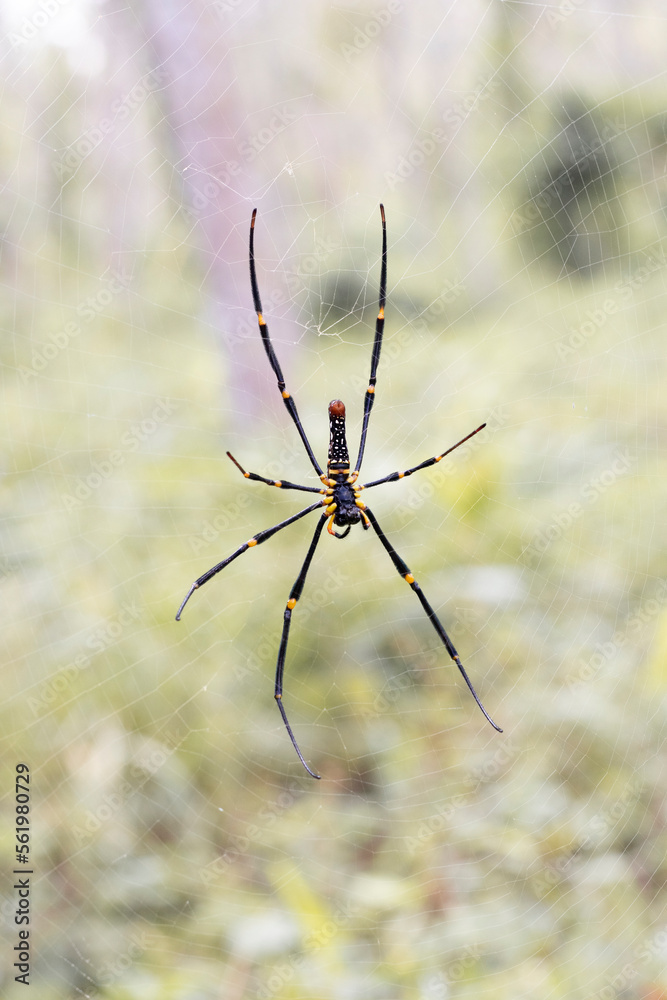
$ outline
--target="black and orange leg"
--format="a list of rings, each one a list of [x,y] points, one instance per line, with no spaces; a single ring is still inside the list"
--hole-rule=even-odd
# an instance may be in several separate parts
[[[299,433],[311,463],[319,476],[323,476],[323,471],[317,461],[300,420],[293,398],[287,390],[283,374],[271,341],[267,324],[263,316],[261,301],[257,282],[254,251],[254,232],[257,209],[254,209],[252,214],[249,241],[249,255],[250,275],[254,306],[257,315],[261,337],[269,361],[277,379],[277,383],[285,405]]]
[[[243,544],[229,556],[211,568],[194,582],[180,606],[175,619],[179,621],[185,606],[195,591],[247,550],[265,541],[279,531],[322,506],[322,502],[318,501],[294,515],[268,529],[263,530]]]
[[[445,629],[411,573],[409,567],[398,554],[385,535],[371,511],[367,506],[364,511],[380,541],[389,555],[397,571],[409,585],[416,594],[437,634],[446,648],[449,655],[458,668],[478,706],[488,721],[497,732],[503,731],[489,716],[481,702],[463,666],[459,656]]]
[[[387,278],[387,237],[384,207],[381,203],[380,208],[382,224],[382,260],[379,299],[379,305],[371,363],[371,368],[368,388],[365,395],[362,428],[359,451],[353,475],[355,481],[360,470],[364,454],[370,415],[374,401],[377,372],[382,344],[384,327]]]
[[[296,752],[303,766],[313,778],[319,779],[320,775],[311,770],[305,760],[296,740],[287,717],[282,700],[283,688],[283,677],[292,613],[302,593],[307,574],[328,515],[324,513],[318,522],[310,545],[297,579],[290,592],[284,615],[284,622],[278,656],[276,671],[274,696],[278,705],[282,718]]]
[[[477,428],[444,452],[436,456],[426,460],[418,465],[402,472],[394,472],[378,480],[366,484],[362,487],[357,488],[366,489],[389,482],[393,482],[412,475],[413,473],[431,466],[462,445],[486,427],[486,422]]]
[[[291,490],[295,490],[320,494],[324,494],[328,491],[315,487],[309,487],[283,480],[273,480],[245,470],[229,451],[225,453],[241,472],[244,477],[252,481],[260,482],[283,489]]]

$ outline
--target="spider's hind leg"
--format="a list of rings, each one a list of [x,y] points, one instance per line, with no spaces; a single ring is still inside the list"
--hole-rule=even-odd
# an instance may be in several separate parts
[[[365,512],[381,543],[388,553],[397,571],[409,585],[416,594],[435,630],[446,648],[449,655],[456,665],[478,706],[492,727],[499,732],[504,732],[492,719],[487,712],[481,702],[450,638],[431,605],[426,598],[407,565],[388,540],[370,509],[366,507]]]
[[[281,530],[321,506],[321,500],[270,528],[261,531],[240,546],[229,556],[214,566],[202,575],[193,583],[181,604],[176,615],[176,621],[180,620],[182,612],[194,592],[214,576],[220,572],[230,563],[246,551],[265,541]]]
[[[325,512],[317,523],[313,537],[299,574],[291,590],[284,614],[284,621],[276,669],[274,696],[278,705],[283,721],[295,750],[302,764],[306,770],[313,778],[320,779],[321,776],[314,772],[307,764],[299,747],[288,720],[282,700],[283,688],[283,677],[292,613],[301,595],[307,574],[323,529],[329,517]]]
[[[290,393],[286,388],[285,380],[269,334],[268,326],[263,314],[256,273],[254,246],[254,234],[257,209],[252,212],[249,240],[249,264],[251,285],[254,307],[257,317],[261,337],[267,357],[277,380],[277,385],[286,408],[300,436],[310,461],[318,476],[322,476],[323,472],[314,454],[298,414],[296,405]]]

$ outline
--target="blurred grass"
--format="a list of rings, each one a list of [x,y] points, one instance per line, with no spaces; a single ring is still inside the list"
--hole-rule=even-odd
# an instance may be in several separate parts
[[[328,571],[346,581],[294,626],[286,699],[306,755],[325,776],[319,785],[302,775],[272,702],[272,672],[282,606],[306,544],[306,530],[292,529],[237,563],[193,600],[180,627],[172,617],[190,578],[255,530],[295,509],[290,501],[250,490],[249,504],[195,557],[187,542],[244,485],[224,461],[224,423],[216,420],[217,377],[205,377],[211,346],[193,324],[185,351],[159,306],[140,337],[122,314],[96,322],[91,344],[74,344],[5,401],[4,426],[13,428],[5,497],[22,497],[9,525],[4,733],[4,788],[11,782],[12,748],[34,765],[38,964],[51,970],[40,995],[181,996],[302,995],[328,981],[344,983],[352,995],[382,995],[383,982],[408,995],[435,961],[459,994],[590,996],[662,918],[664,670],[652,634],[666,620],[663,606],[580,689],[567,685],[570,666],[587,660],[665,575],[664,555],[652,545],[654,512],[663,497],[655,450],[638,442],[637,410],[662,422],[658,349],[664,276],[660,273],[633,312],[645,325],[631,355],[648,382],[627,381],[618,360],[628,342],[627,327],[605,330],[605,347],[587,343],[571,366],[557,367],[548,344],[520,339],[537,314],[554,317],[553,285],[506,312],[492,339],[468,326],[429,340],[420,362],[383,367],[367,471],[409,464],[465,432],[491,406],[502,405],[504,422],[413,510],[400,506],[411,483],[390,485],[373,506],[451,629],[484,702],[507,732],[499,738],[486,726],[383,552],[359,535],[343,547],[325,540],[308,584],[316,591]],[[176,401],[175,414],[84,503],[64,511],[61,496],[118,442],[129,422],[162,396]],[[546,552],[526,561],[526,541],[579,494],[579,484],[626,444],[633,457],[633,474],[620,478]],[[97,654],[88,639],[117,619],[127,604],[138,615]],[[453,371],[464,388],[438,417],[438,373]],[[90,661],[57,691],[54,679],[83,651]],[[266,440],[241,451],[245,466],[256,468]],[[414,424],[397,407],[420,396],[422,414]],[[357,360],[359,352],[340,343],[336,351]],[[276,425],[278,448],[292,428]],[[574,367],[590,371],[584,391]],[[562,313],[583,309],[575,295]]]

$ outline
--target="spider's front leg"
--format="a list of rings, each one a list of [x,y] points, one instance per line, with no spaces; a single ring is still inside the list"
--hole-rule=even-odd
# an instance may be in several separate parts
[[[353,474],[355,481],[359,473],[363,459],[370,416],[375,397],[376,378],[383,338],[385,315],[387,276],[387,236],[384,206],[381,203],[380,207],[382,227],[382,258],[379,300],[379,306],[371,363],[369,382],[364,399],[364,407],[361,436],[358,456]]]
[[[318,476],[322,476],[323,472],[314,454],[298,414],[295,402],[287,389],[284,377],[270,337],[268,326],[264,318],[256,273],[254,246],[254,234],[257,209],[252,212],[249,240],[249,264],[251,285],[254,307],[257,317],[261,337],[268,360],[277,379],[277,385],[287,410],[298,431],[310,461]]]
[[[273,480],[252,472],[247,472],[234,457],[228,450],[226,454],[247,480],[260,482],[282,489],[323,494],[327,491],[316,487],[311,487],[293,483],[285,480]]]
[[[365,484],[358,490],[366,489],[389,482],[393,482],[410,476],[416,472],[429,467],[439,462],[446,456],[465,443],[481,431],[487,426],[485,422],[455,444],[440,454],[432,457],[424,461],[413,467],[401,472],[397,471],[392,473],[377,480]]]

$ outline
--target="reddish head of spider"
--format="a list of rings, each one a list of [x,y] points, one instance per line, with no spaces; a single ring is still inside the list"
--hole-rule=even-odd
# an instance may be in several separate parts
[[[328,459],[328,466],[329,474],[348,474],[350,463],[345,430],[345,404],[340,400],[336,399],[331,401],[329,405],[330,437]]]

